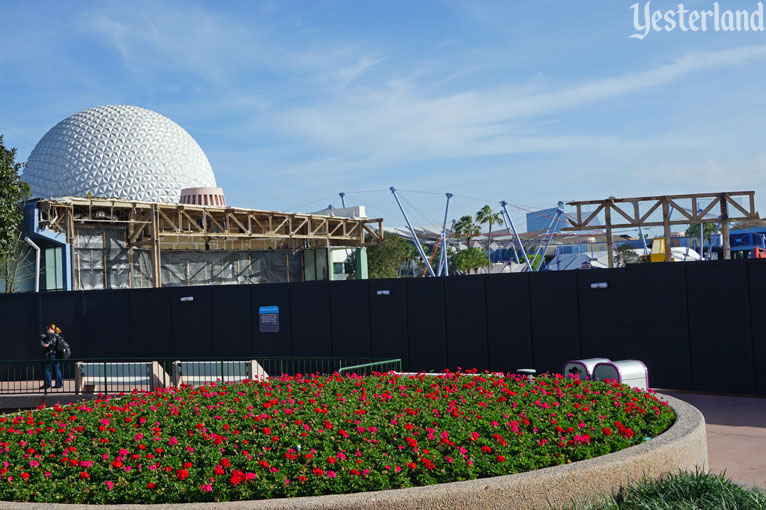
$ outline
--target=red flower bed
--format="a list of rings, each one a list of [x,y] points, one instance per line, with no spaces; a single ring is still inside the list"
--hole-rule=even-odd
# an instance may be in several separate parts
[[[513,376],[450,374],[443,376],[401,376],[384,373],[366,377],[285,376],[261,382],[156,391],[0,417],[0,500],[88,503],[145,503],[240,500],[355,492],[424,485],[516,473],[598,456],[637,444],[666,430],[674,420],[673,411],[653,396],[621,385],[542,376],[532,382]]]

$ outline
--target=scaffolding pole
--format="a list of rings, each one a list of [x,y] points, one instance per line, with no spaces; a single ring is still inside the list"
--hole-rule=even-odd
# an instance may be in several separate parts
[[[444,219],[443,223],[443,227],[441,235],[441,246],[439,264],[438,269],[437,276],[448,275],[446,251],[446,226],[448,214],[450,200],[454,195],[450,193],[446,193],[445,195],[447,199],[446,203]]]
[[[431,266],[427,257],[424,252],[416,234],[412,226],[400,201],[396,192],[396,188],[392,186],[390,189],[397,203],[411,233],[414,239],[415,245],[420,255],[426,266],[429,273],[432,277],[435,276],[432,266]]]
[[[717,225],[714,233],[710,240],[708,248],[707,253],[705,256],[705,260],[709,260],[711,255],[713,244],[713,238],[717,236],[719,232],[719,230],[721,226],[721,222],[720,221]]]
[[[514,236],[516,240],[517,240],[526,264],[529,271],[532,271],[532,267],[520,238],[515,228],[515,226],[507,210],[507,201],[501,201],[500,204],[504,212],[509,225],[510,225]]]
[[[644,236],[643,231],[641,226],[639,225],[638,230],[639,228],[639,235],[641,238],[643,245],[643,255],[647,255],[648,253],[648,248],[646,243],[646,239]]]
[[[561,201],[559,201],[557,210],[549,228],[549,234],[542,253],[543,260],[548,249],[549,247],[553,236],[556,231],[559,221],[564,211],[564,203]],[[539,271],[542,266],[542,259],[536,268],[536,272]],[[536,252],[535,259],[537,255]]]

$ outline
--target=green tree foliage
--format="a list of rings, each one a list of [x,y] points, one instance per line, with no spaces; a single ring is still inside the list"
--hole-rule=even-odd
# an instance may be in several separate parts
[[[0,133],[0,262],[5,262],[16,255],[20,233],[20,226],[23,216],[23,204],[29,195],[29,186],[20,180],[20,172],[23,167],[22,163],[15,162],[16,148],[7,149],[3,141],[3,135]]]
[[[450,271],[458,270],[464,273],[476,272],[479,269],[487,265],[488,261],[486,253],[479,248],[471,247],[456,253],[452,256],[449,262],[450,266]]]
[[[420,276],[426,267],[420,259],[419,253],[413,243],[406,239],[394,234],[386,234],[384,242],[378,245],[367,247],[368,278],[372,279],[387,278],[396,278],[402,276]],[[356,268],[356,253],[352,251],[346,264],[346,269],[349,280],[357,279]],[[371,237],[367,235],[367,242],[371,242]]]
[[[625,265],[639,263],[640,261],[640,257],[632,247],[629,244],[625,243],[616,248],[617,253],[618,251],[618,259],[622,260]]]
[[[400,239],[404,242],[405,256],[404,263],[406,268],[404,276],[416,276],[417,271],[423,271],[421,269],[424,265],[420,259],[419,253],[414,243],[401,238]]]
[[[30,250],[20,243],[21,230],[20,228],[23,217],[23,205],[30,193],[29,186],[21,181],[20,174],[23,164],[15,161],[16,148],[7,149],[3,141],[3,135],[0,133],[0,277],[5,285],[5,292],[10,293],[14,291],[17,275],[22,271],[26,264]]]
[[[480,227],[474,223],[473,218],[467,215],[462,217],[455,223],[454,232],[457,236],[457,237],[466,239],[467,246],[471,248],[471,238],[480,234]]]
[[[542,254],[537,254],[533,257],[535,258],[530,259],[530,263],[533,271],[537,271],[537,267],[541,264],[544,263],[545,260]]]
[[[397,278],[401,269],[411,252],[408,246],[414,247],[411,243],[399,236],[392,234],[386,234],[383,242],[378,245],[367,247],[368,273],[369,279],[388,278]],[[348,277],[355,278],[355,273]]]
[[[704,239],[708,242],[712,236],[715,232],[716,228],[716,223],[704,223],[703,231]],[[685,232],[687,237],[699,239],[699,224],[691,224]]]
[[[489,228],[487,247],[487,251],[488,273],[490,270],[491,261],[490,258],[490,251],[492,227],[496,224],[500,225],[504,223],[500,214],[492,211],[489,205],[484,205],[476,214],[476,221],[481,225],[488,224]]]

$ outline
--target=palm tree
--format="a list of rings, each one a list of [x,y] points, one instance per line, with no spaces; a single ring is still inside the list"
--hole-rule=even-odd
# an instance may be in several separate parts
[[[493,213],[489,205],[484,205],[476,214],[476,220],[480,225],[487,224],[489,225],[489,230],[487,244],[488,274],[491,270],[490,248],[492,228],[493,224],[503,225],[503,220],[500,213]]]
[[[455,233],[464,236],[467,240],[467,247],[471,248],[471,238],[476,235],[480,234],[480,227],[473,222],[473,218],[467,215],[461,217],[455,224],[453,229]]]

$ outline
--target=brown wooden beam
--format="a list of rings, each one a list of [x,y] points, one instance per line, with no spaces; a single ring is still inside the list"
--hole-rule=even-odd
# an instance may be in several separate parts
[[[721,225],[721,230],[723,249],[723,256],[724,260],[731,260],[731,255],[729,233],[729,221],[728,206],[729,198],[725,192],[720,195],[720,209],[721,213],[720,217]]]
[[[609,269],[614,267],[613,236],[611,222],[611,204],[608,200],[605,204],[605,219],[606,229],[607,245],[608,265]]]
[[[661,206],[662,202],[661,199],[660,201],[656,201],[643,216],[639,219],[638,224],[645,224],[645,220],[656,210]]]
[[[665,262],[672,262],[672,254],[671,237],[670,224],[669,201],[667,198],[662,201],[663,229],[663,236],[665,247]]]
[[[716,192],[712,193],[681,194],[677,195],[652,196],[624,198],[615,198],[611,200],[616,203],[627,202],[631,202],[635,200],[642,201],[661,201],[666,198],[670,198],[676,200],[680,199],[703,198],[711,198],[715,199],[720,196],[720,192]],[[567,205],[594,205],[601,204],[604,200],[592,200],[590,201],[576,201],[568,202]],[[750,195],[754,193],[754,191],[738,191],[736,192],[726,192],[731,196],[739,196]]]
[[[152,209],[152,255],[154,279],[154,287],[158,288],[162,286],[161,277],[161,254],[159,228],[159,215],[156,203]]]

